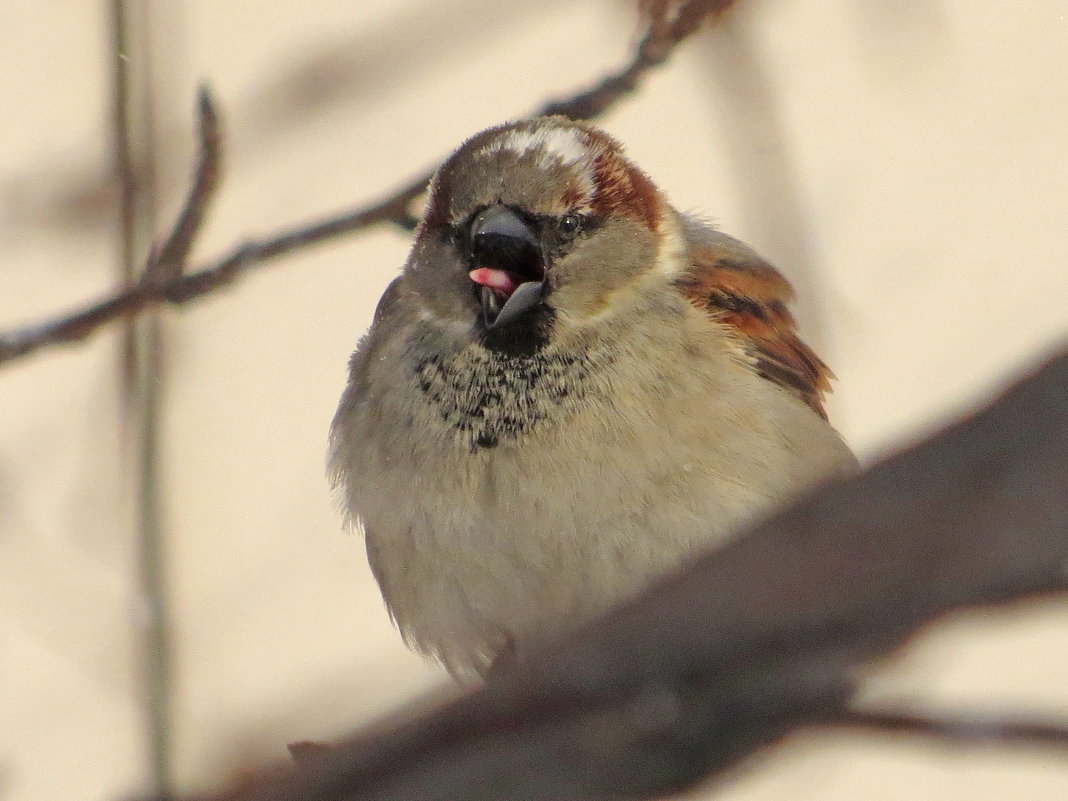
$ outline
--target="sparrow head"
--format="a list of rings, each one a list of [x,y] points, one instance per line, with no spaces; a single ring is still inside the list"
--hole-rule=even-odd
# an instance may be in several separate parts
[[[673,226],[668,205],[650,179],[624,156],[620,145],[601,130],[561,117],[546,117],[511,123],[485,131],[468,140],[445,162],[432,181],[427,209],[404,273],[431,317],[469,325],[471,334],[489,348],[529,353],[548,343],[557,329],[581,326],[609,309],[611,295],[657,265],[666,227]]]

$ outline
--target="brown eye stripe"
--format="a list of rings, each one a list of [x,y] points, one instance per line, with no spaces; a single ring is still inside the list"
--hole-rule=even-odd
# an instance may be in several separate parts
[[[596,213],[603,216],[621,214],[637,218],[654,232],[658,229],[661,202],[655,186],[647,176],[624,159],[615,150],[606,150],[597,157],[594,163],[594,183],[597,190],[591,205]]]

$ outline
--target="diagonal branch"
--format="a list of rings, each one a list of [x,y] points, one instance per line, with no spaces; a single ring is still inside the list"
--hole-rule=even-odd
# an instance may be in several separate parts
[[[250,267],[264,264],[294,251],[388,222],[411,231],[418,221],[410,206],[423,194],[431,175],[427,171],[382,200],[368,206],[240,245],[228,254],[189,273],[183,268],[218,182],[220,148],[216,112],[206,89],[202,89],[199,98],[200,122],[200,157],[191,191],[167,241],[146,267],[145,279],[81,310],[45,322],[0,334],[0,365],[50,346],[82,340],[106,324],[160,304],[182,305],[229,285]],[[737,0],[688,0],[669,18],[667,2],[652,3],[646,31],[630,60],[623,67],[591,87],[564,100],[547,103],[535,114],[556,114],[585,119],[601,115],[628,93],[633,92],[647,72],[664,63],[677,46],[691,36],[705,18],[729,8]]]
[[[575,630],[507,667],[470,695],[404,723],[377,726],[332,749],[300,748],[298,766],[261,776],[240,788],[208,798],[233,801],[362,801],[509,799],[513,801],[592,801],[653,798],[673,793],[720,773],[802,725],[851,725],[960,735],[966,728],[899,714],[854,711],[849,706],[860,669],[894,649],[929,621],[954,610],[1033,598],[1068,590],[1068,358],[1066,351],[987,410],[846,482],[827,487],[717,551],[710,552],[594,624]],[[1065,746],[1062,728],[1006,723],[1005,738]]]
[[[618,71],[604,78],[592,87],[564,100],[546,103],[535,115],[561,115],[576,119],[592,119],[604,113],[622,97],[634,91],[649,71],[665,63],[675,48],[697,31],[704,20],[713,15],[718,15],[732,7],[738,0],[690,0],[680,7],[673,17],[669,18],[668,9],[669,3],[661,2],[651,3],[647,9],[649,19],[646,31],[639,43],[631,60]]]
[[[221,140],[218,115],[207,87],[201,87],[198,96],[198,136],[199,150],[192,186],[173,228],[161,247],[150,258],[149,263],[136,284],[80,311],[61,318],[0,335],[0,364],[54,344],[81,340],[104,324],[123,318],[166,299],[169,289],[181,285],[185,280],[182,276],[183,269],[219,183],[221,156]]]

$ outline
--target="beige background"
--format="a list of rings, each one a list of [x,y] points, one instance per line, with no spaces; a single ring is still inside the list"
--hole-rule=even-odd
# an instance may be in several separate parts
[[[1068,13],[1062,0],[1006,4],[989,0],[743,0],[728,26],[700,37],[603,122],[682,208],[704,211],[774,260],[798,286],[805,333],[839,374],[831,417],[867,460],[973,405],[1054,346],[1068,332]],[[364,562],[360,538],[342,534],[323,473],[325,437],[350,351],[408,246],[404,234],[383,228],[266,267],[231,290],[169,317],[164,442],[165,512],[177,633],[176,768],[182,788],[200,788],[283,751],[287,740],[333,737],[443,679],[442,672],[406,652],[391,628]],[[166,217],[186,187],[194,84],[209,80],[227,117],[226,181],[198,253],[209,258],[235,243],[375,198],[442,157],[466,135],[587,83],[623,59],[636,30],[625,2],[511,1],[159,0],[151,5]],[[117,424],[115,333],[2,369],[0,392],[0,799],[114,799],[146,786],[135,636],[140,615],[132,576],[133,545]],[[0,329],[38,320],[107,291],[115,275],[114,209],[102,181],[107,166],[107,41],[103,4],[80,0],[4,0],[0,7],[0,275]],[[716,797],[727,799],[1015,799],[1068,797],[1068,758],[1032,750],[955,749],[820,736],[803,738],[750,766]],[[874,685],[872,692],[977,708],[1015,708],[1068,716],[1068,610],[1050,603],[1038,610],[972,616],[938,628]]]

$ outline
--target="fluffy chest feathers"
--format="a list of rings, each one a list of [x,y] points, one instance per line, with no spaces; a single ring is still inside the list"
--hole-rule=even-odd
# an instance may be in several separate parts
[[[698,550],[719,543],[745,521],[766,511],[852,459],[835,433],[803,404],[741,365],[730,344],[684,303],[677,303],[669,319],[622,320],[601,339],[583,342],[581,348],[549,348],[530,356],[500,355],[475,344],[443,350],[440,338],[420,335],[418,326],[369,344],[335,426],[334,469],[341,479],[348,505],[365,528],[369,558],[392,615],[408,642],[458,670],[480,669],[501,649],[517,642],[523,645],[563,625],[597,614]]]

